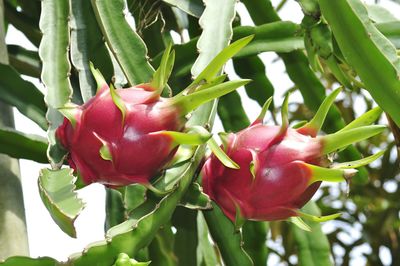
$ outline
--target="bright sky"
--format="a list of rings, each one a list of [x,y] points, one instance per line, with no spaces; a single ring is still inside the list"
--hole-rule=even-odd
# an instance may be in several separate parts
[[[105,207],[104,201],[105,195],[103,186],[95,184],[81,190],[79,194],[86,203],[86,207],[76,221],[76,225],[78,238],[74,239],[69,237],[61,231],[51,218],[47,210],[40,199],[37,187],[37,179],[40,169],[49,166],[39,164],[26,160],[21,160],[20,162],[28,231],[31,257],[44,256],[50,256],[60,260],[66,260],[68,255],[80,251],[88,244],[95,241],[103,239],[104,234],[103,229],[105,213],[104,209]],[[266,53],[261,55],[261,58],[267,62],[267,73],[275,87],[276,91],[275,100],[278,104],[282,101],[281,94],[293,85],[292,83],[284,73],[284,67],[281,61],[278,61],[271,67],[272,62],[277,56],[273,53]],[[45,136],[45,132],[41,130],[38,126],[15,110],[16,129],[29,133]],[[289,0],[281,12],[282,18],[299,23],[302,18],[302,14],[297,3]],[[16,44],[21,45],[29,49],[35,49],[35,47],[19,32],[10,26],[6,39],[8,44]],[[242,87],[239,91],[243,98],[243,104],[250,118],[253,119],[257,116],[260,109],[257,104],[246,96]],[[242,15],[242,20],[245,24],[252,25],[252,22],[243,6],[239,2],[238,7],[238,12]],[[400,7],[388,1],[380,1],[385,6],[395,14],[400,14]],[[231,62],[226,66],[226,70],[232,79],[239,78],[233,73],[233,68]],[[277,257],[271,256],[269,263],[274,266],[279,261]],[[217,121],[214,131],[222,131],[221,123]],[[25,77],[33,82],[43,91],[43,86],[33,79]],[[302,98],[295,94],[291,97],[291,101],[297,101]],[[270,243],[277,248],[280,243]],[[364,247],[360,251],[368,251],[368,247]],[[281,1],[276,0],[272,1],[275,5]],[[381,256],[385,256],[385,251],[382,251]],[[354,257],[361,253],[355,252]],[[387,261],[389,265],[391,261]]]

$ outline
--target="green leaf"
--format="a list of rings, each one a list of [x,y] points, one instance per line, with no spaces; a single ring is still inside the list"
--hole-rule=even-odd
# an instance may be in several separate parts
[[[300,29],[299,25],[289,22],[275,22],[273,23],[264,24],[257,27],[245,26],[235,28],[234,35],[234,39],[239,38],[245,35],[254,34],[254,38],[252,42],[238,53],[236,57],[244,57],[258,54],[262,52],[270,51],[281,52],[285,53],[304,48],[304,41],[302,36],[298,33]]]
[[[42,0],[42,11],[40,21],[40,28],[43,34],[39,49],[39,55],[43,63],[41,79],[46,88],[45,100],[48,107],[46,117],[49,122],[48,135],[49,142],[48,155],[52,168],[59,168],[63,161],[66,152],[58,145],[55,136],[56,128],[63,123],[63,117],[57,109],[64,106],[69,101],[72,94],[72,90],[69,78],[70,68],[68,51],[69,43],[69,28],[68,24],[69,16],[69,1],[65,0],[54,1],[50,0]]]
[[[400,80],[398,79],[400,66],[400,61],[396,53],[396,49],[377,29],[369,19],[367,11],[361,2],[357,0],[335,1],[320,0],[321,9],[322,13],[330,25],[337,42],[347,62],[352,66],[359,76],[374,99],[384,111],[388,112],[398,126],[400,123],[400,115],[398,111],[398,104],[400,101]],[[340,14],[340,19],[337,15]]]
[[[0,80],[0,99],[10,105],[14,106],[23,114],[34,121],[36,123],[43,129],[47,129],[47,122],[45,116],[47,109],[43,99],[43,94],[31,83],[23,79],[18,72],[16,72],[14,68],[8,65],[0,64],[0,73],[2,73],[2,77]]]
[[[203,193],[202,189],[198,183],[194,182],[190,186],[184,197],[182,199],[180,203],[180,205],[181,205],[187,208],[197,210],[201,210],[210,209],[211,207],[211,201],[207,194]]]
[[[12,6],[9,2],[10,1],[4,1],[5,15],[6,20],[25,35],[31,43],[38,47],[40,42],[41,42],[42,34],[38,28],[37,26],[37,22],[31,19],[27,16],[22,15],[18,12],[17,8]],[[30,13],[34,10],[29,10]]]
[[[27,134],[22,133],[12,129],[6,128],[0,128],[0,153],[3,153],[15,158],[32,160],[41,163],[46,163],[48,162],[46,154],[47,144],[47,140],[40,136]]]
[[[163,0],[163,2],[167,3],[170,5],[178,8],[190,15],[199,18],[204,10],[204,6],[201,0]]]
[[[110,49],[121,67],[127,78],[128,82],[132,85],[149,82],[154,72],[146,57],[147,55],[147,50],[144,43],[135,31],[134,32],[125,19],[124,11],[124,0],[118,0],[112,1],[104,0],[92,0],[92,4],[95,11],[98,22]]]
[[[294,238],[296,243],[298,252],[299,265],[310,266],[328,266],[333,265],[331,258],[331,251],[330,247],[329,242],[326,236],[322,231],[320,223],[309,221],[308,223],[311,229],[311,232],[307,232],[299,228],[295,224],[291,227],[293,231]],[[315,203],[311,201],[306,205],[304,206],[302,210],[313,215],[320,216],[320,212],[318,208]]]
[[[23,47],[16,45],[7,45],[9,61],[10,61],[10,65],[14,67],[19,73],[33,77],[38,78],[40,77],[41,69],[41,64],[39,56],[36,51],[28,50]]]
[[[56,170],[42,169],[38,181],[39,190],[42,200],[53,219],[62,230],[71,237],[76,237],[76,233],[74,225],[74,221],[83,209],[85,204],[77,197],[77,193],[74,191],[76,178],[72,175],[73,169],[64,169]]]

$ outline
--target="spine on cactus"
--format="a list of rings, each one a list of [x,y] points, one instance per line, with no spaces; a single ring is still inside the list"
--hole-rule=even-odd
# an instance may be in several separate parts
[[[76,171],[86,184],[97,182],[102,183],[110,187],[117,187],[135,183],[140,183],[151,186],[149,180],[164,168],[172,160],[179,145],[183,144],[192,145],[199,145],[205,143],[211,138],[211,134],[204,130],[193,130],[185,127],[186,117],[189,113],[204,103],[226,94],[248,83],[250,80],[241,80],[224,82],[226,75],[217,76],[217,72],[220,66],[247,44],[253,38],[250,36],[237,41],[221,52],[219,56],[199,75],[200,79],[196,79],[182,93],[170,98],[161,97],[161,93],[166,86],[174,64],[175,55],[170,46],[166,49],[159,67],[155,72],[151,81],[125,89],[114,89],[111,83],[109,87],[100,72],[91,65],[91,69],[98,86],[96,95],[82,106],[68,104],[59,110],[65,117],[64,122],[58,129],[56,134],[61,143],[69,152],[69,163]]]
[[[329,109],[340,92],[338,88],[327,97],[312,120],[299,128],[290,128],[287,115],[288,103],[288,94],[285,99],[282,108],[282,126],[266,125],[262,122],[272,99],[266,102],[259,116],[248,128],[236,133],[231,133],[223,137],[223,147],[229,157],[238,165],[237,169],[225,167],[213,154],[208,158],[202,170],[202,181],[204,190],[221,208],[227,217],[239,226],[246,220],[261,220],[266,221],[283,220],[292,217],[311,219],[321,221],[337,217],[337,215],[330,215],[326,217],[314,217],[300,211],[301,207],[310,200],[320,185],[322,181],[335,182],[347,181],[358,171],[353,168],[368,164],[378,156],[371,156],[355,162],[342,163],[340,167],[335,167],[328,159],[328,154],[375,135],[383,131],[386,127],[377,125],[369,125],[365,126],[366,116],[362,116],[353,122],[354,126],[329,135],[317,136]]]

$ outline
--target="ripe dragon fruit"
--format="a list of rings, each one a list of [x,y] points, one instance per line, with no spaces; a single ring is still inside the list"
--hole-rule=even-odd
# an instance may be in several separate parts
[[[329,181],[338,182],[349,178],[357,172],[353,168],[366,164],[379,157],[382,153],[356,161],[336,165],[332,165],[327,158],[327,154],[343,148],[353,143],[380,133],[385,127],[376,125],[368,126],[363,126],[374,121],[367,121],[367,117],[378,117],[382,111],[378,108],[374,109],[358,119],[340,131],[333,134],[322,136],[316,136],[330,107],[340,90],[338,89],[327,97],[314,118],[308,123],[297,129],[288,127],[287,112],[287,97],[283,105],[282,116],[283,126],[264,125],[263,120],[271,99],[265,104],[259,117],[247,128],[237,133],[230,133],[223,138],[224,147],[227,154],[237,165],[236,169],[225,167],[213,154],[208,158],[202,170],[202,182],[204,190],[217,204],[229,219],[236,223],[246,220],[262,220],[266,221],[283,220],[291,217],[300,218],[299,215],[310,219],[310,215],[302,213],[299,209],[309,201],[320,185],[321,181]],[[326,218],[334,218],[335,214]]]
[[[59,109],[66,118],[63,123],[56,131],[56,135],[63,147],[69,151],[69,164],[81,176],[84,183],[89,184],[95,182],[99,182],[111,187],[117,187],[134,183],[149,184],[150,179],[168,165],[180,144],[199,145],[206,142],[211,136],[210,134],[189,129],[185,129],[186,115],[202,104],[232,91],[248,82],[248,80],[231,81],[222,83],[226,76],[215,77],[220,65],[207,67],[201,75],[183,92],[171,98],[166,98],[159,96],[165,87],[174,62],[174,51],[169,47],[163,55],[159,69],[155,72],[152,83],[142,84],[126,89],[116,89],[107,85],[99,71],[91,68],[98,85],[98,92],[94,97],[81,106],[71,104]],[[233,45],[237,52],[252,39],[244,38],[229,46],[225,52],[230,50]]]

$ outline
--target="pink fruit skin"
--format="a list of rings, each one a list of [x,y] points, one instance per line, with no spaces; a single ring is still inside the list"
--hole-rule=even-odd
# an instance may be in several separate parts
[[[320,181],[310,184],[311,172],[304,163],[322,165],[322,145],[317,139],[300,133],[294,129],[288,128],[286,132],[280,134],[281,127],[255,124],[235,134],[230,133],[226,153],[240,166],[240,169],[231,169],[226,167],[213,155],[207,160],[202,170],[202,182],[204,190],[221,208],[227,217],[234,222],[237,210],[239,210],[241,217],[250,220],[261,220],[265,221],[282,220],[297,215],[296,211],[309,201],[319,187]],[[254,177],[249,165],[254,162]]]
[[[75,128],[66,118],[61,126],[57,129],[56,134],[61,143],[69,152],[69,165],[76,170],[86,184],[98,182],[111,187],[116,187],[136,183],[147,183],[172,158],[176,151],[172,138],[167,135],[155,133],[163,130],[174,131],[182,131],[185,121],[176,108],[167,104],[167,99],[157,96],[148,85],[139,85],[131,88],[116,90],[126,107],[125,122],[122,121],[122,114],[113,101],[108,87],[104,86],[95,96],[77,109]],[[100,155],[100,148],[106,144],[112,156],[112,161],[103,159]]]

